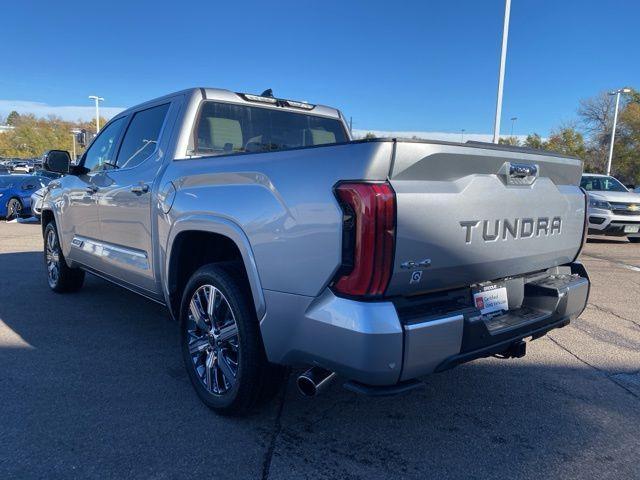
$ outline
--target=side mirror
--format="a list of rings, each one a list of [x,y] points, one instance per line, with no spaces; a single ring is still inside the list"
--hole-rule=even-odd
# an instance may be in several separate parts
[[[51,150],[46,152],[43,158],[43,165],[44,169],[50,171],[65,174],[69,173],[69,171],[71,160],[70,155],[68,151],[58,150]]]

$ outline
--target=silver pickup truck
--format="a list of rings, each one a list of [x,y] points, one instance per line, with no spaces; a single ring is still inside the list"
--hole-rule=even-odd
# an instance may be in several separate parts
[[[88,271],[164,305],[180,325],[183,356],[190,380],[203,403],[221,413],[237,414],[273,396],[283,381],[286,366],[307,367],[297,380],[301,392],[312,396],[339,374],[350,390],[372,395],[394,394],[421,386],[419,378],[483,356],[522,357],[528,341],[574,320],[584,310],[590,288],[587,273],[576,260],[585,239],[586,196],[579,186],[582,169],[580,160],[550,153],[485,144],[387,139],[352,141],[341,112],[333,108],[273,97],[270,91],[255,95],[199,87],[158,98],[120,113],[103,128],[76,165],[70,165],[69,153],[52,150],[45,155],[45,168],[68,175],[51,183],[41,208],[48,284],[54,292],[78,291]]]

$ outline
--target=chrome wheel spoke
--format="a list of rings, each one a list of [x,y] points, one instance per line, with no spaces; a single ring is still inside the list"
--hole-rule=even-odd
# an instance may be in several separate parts
[[[211,328],[206,322],[200,306],[199,304],[199,300],[197,300],[195,295],[191,300],[190,305],[190,312],[193,320],[198,327],[205,332],[209,332]]]
[[[197,354],[205,350],[209,347],[210,344],[207,338],[202,338],[195,340],[189,344],[189,351],[192,355]]]
[[[207,301],[207,316],[213,326],[214,323],[214,309],[217,298],[216,294],[217,290],[214,286],[206,286],[205,292]]]
[[[209,390],[213,390],[213,382],[216,381],[212,378],[215,376],[214,369],[215,369],[214,364],[214,357],[212,352],[209,352],[206,359],[205,366],[205,385]]]
[[[237,336],[238,332],[237,326],[235,322],[227,325],[220,330],[218,335],[217,335],[216,339],[223,343],[228,341]]]
[[[231,384],[235,383],[236,372],[231,368],[230,364],[225,356],[220,351],[217,358],[218,367],[219,366],[222,373],[226,380]]]

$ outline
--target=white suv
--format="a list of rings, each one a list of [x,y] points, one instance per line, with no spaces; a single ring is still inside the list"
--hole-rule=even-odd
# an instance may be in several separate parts
[[[580,185],[588,192],[589,198],[588,214],[589,234],[617,236],[627,236],[631,242],[640,242],[639,232],[640,228],[640,195],[630,191],[618,180],[611,176],[595,174],[584,174]]]

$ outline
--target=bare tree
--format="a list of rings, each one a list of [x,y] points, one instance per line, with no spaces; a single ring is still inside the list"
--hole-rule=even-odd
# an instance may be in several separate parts
[[[589,134],[600,136],[610,129],[613,119],[613,111],[615,103],[615,99],[606,92],[602,92],[596,96],[586,99],[581,100],[578,112],[585,129]]]

